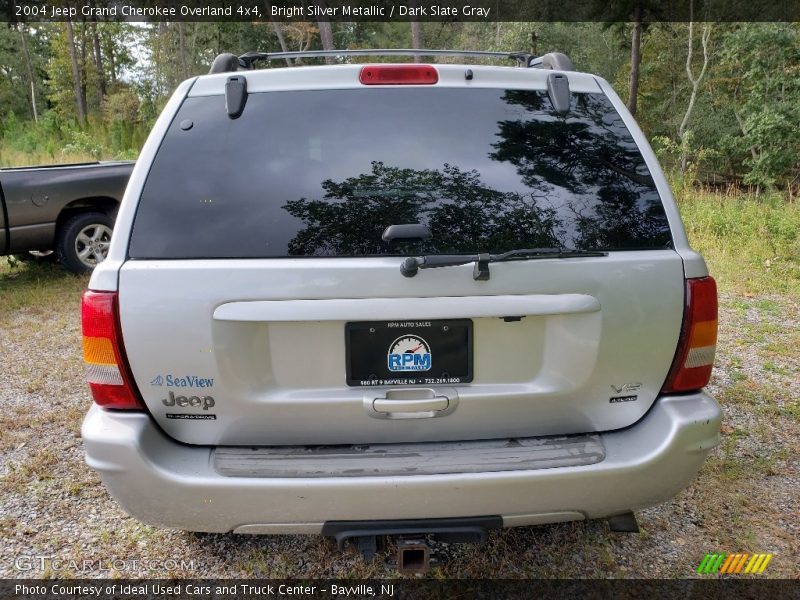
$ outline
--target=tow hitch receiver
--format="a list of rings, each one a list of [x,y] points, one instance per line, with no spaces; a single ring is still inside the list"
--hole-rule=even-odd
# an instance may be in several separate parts
[[[430,564],[430,548],[426,540],[422,539],[409,539],[401,538],[397,540],[397,568],[400,573],[407,574],[423,574],[428,571]]]
[[[500,516],[482,517],[365,521],[328,521],[323,526],[321,535],[334,537],[340,550],[349,539],[356,543],[358,549],[367,561],[371,560],[377,551],[377,536],[388,536],[397,538],[397,568],[404,573],[424,573],[430,567],[431,551],[427,541],[427,536],[432,536],[435,540],[450,543],[472,543],[483,544],[487,539],[489,530],[503,528],[503,522]]]

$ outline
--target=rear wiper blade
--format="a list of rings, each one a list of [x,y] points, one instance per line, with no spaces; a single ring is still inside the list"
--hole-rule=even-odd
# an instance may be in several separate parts
[[[425,269],[452,266],[458,266],[475,262],[473,276],[474,280],[486,280],[490,279],[489,263],[519,260],[528,260],[540,258],[555,258],[596,257],[607,256],[608,252],[553,247],[547,248],[516,249],[497,254],[483,253],[472,255],[434,255],[418,257],[408,257],[401,264],[401,274],[406,277],[412,277],[416,275],[419,269]]]
[[[568,248],[549,247],[547,248],[519,249],[510,250],[504,253],[490,255],[490,262],[500,262],[518,259],[547,258],[593,257],[607,256],[608,252],[601,251],[572,249]]]

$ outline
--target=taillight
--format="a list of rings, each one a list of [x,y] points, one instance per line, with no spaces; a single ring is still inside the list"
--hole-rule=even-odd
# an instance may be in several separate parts
[[[359,81],[365,85],[407,85],[434,84],[438,82],[438,72],[432,65],[389,65],[385,66],[369,65],[363,67],[360,72]]]
[[[662,389],[662,393],[684,392],[698,390],[708,384],[710,378],[715,354],[718,320],[717,290],[715,281],[711,276],[686,280],[686,293],[683,325],[677,351],[670,372]]]
[[[101,406],[118,409],[142,409],[144,406],[133,384],[133,380],[126,361],[119,322],[117,292],[97,292],[88,290],[83,294],[81,307],[84,357],[87,379],[95,402]]]

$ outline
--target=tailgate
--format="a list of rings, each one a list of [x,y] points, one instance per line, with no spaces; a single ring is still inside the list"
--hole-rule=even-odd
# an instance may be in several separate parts
[[[124,342],[135,380],[152,415],[169,435],[186,443],[238,445],[329,444],[478,439],[564,434],[618,429],[636,422],[651,406],[668,372],[677,343],[683,312],[683,274],[681,258],[672,250],[612,252],[606,257],[534,260],[492,265],[491,281],[473,281],[471,265],[426,271],[411,280],[401,277],[398,258],[212,260],[208,261],[128,261],[120,272],[120,310]],[[388,371],[392,356],[415,348],[396,347],[396,338],[412,338],[428,344],[407,370]],[[353,372],[353,355],[366,350],[375,355],[375,381]],[[364,324],[362,335],[389,335],[390,344],[354,345],[348,329]],[[461,338],[448,341],[441,328],[470,332],[469,345]],[[444,373],[439,367],[444,359],[452,361]],[[467,360],[469,374],[460,371]]]

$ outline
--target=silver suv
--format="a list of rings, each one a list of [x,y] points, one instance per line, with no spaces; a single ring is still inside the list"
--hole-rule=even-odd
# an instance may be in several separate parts
[[[612,517],[617,528],[636,526],[630,511],[666,501],[688,484],[719,439],[720,408],[705,392],[716,348],[717,290],[702,258],[690,248],[667,182],[645,137],[606,80],[573,70],[566,56],[491,55],[518,60],[519,66],[406,63],[255,69],[259,63],[285,54],[220,56],[210,74],[181,83],[159,118],[137,162],[121,206],[108,258],[95,269],[82,305],[86,371],[95,402],[82,426],[88,462],[127,512],[147,523],[205,532],[325,534],[340,540],[409,533],[480,540],[490,528]],[[441,51],[392,51],[433,56]]]

